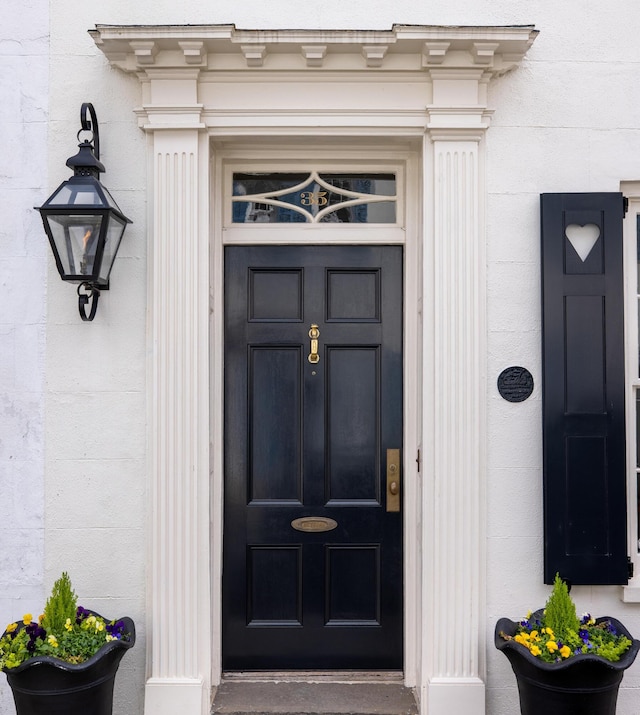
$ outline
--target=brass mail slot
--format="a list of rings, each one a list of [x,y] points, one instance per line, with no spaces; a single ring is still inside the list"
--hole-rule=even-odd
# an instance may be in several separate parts
[[[294,520],[291,522],[291,526],[298,531],[311,532],[320,532],[329,531],[335,529],[339,524],[333,519],[322,517],[303,517]]]

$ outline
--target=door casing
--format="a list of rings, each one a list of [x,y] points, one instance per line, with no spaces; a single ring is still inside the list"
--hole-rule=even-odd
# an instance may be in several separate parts
[[[422,498],[418,458],[421,448],[420,369],[422,350],[422,297],[420,293],[422,270],[422,250],[418,231],[421,197],[420,148],[409,142],[386,147],[328,145],[310,150],[309,146],[248,146],[245,141],[241,148],[230,144],[214,145],[211,184],[214,188],[211,218],[211,363],[211,464],[212,618],[212,683],[219,683],[222,672],[221,629],[222,605],[223,458],[223,345],[224,323],[223,246],[235,244],[307,243],[312,244],[348,244],[387,243],[403,245],[405,258],[404,293],[404,445],[403,453],[404,497],[403,542],[404,606],[404,681],[409,688],[419,682],[420,640],[415,624],[419,622],[421,581],[419,563],[419,527]],[[315,162],[330,167],[356,166],[365,171],[387,171],[392,165],[402,174],[403,225],[389,228],[365,227],[356,230],[326,231],[324,225],[307,226],[296,236],[284,236],[269,229],[248,231],[225,226],[225,181],[231,165],[242,162],[242,166],[281,168],[285,161],[287,167],[304,164],[305,168]]]

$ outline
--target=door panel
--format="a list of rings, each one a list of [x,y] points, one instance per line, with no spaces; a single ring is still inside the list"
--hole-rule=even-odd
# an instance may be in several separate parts
[[[301,392],[301,375],[302,353],[300,347],[249,346],[248,428],[249,432],[249,504],[265,500],[291,500],[302,501],[302,491],[300,467],[302,446]]]
[[[354,246],[227,247],[225,257],[225,513],[223,595],[223,669],[393,669],[402,668],[402,515],[386,511],[386,449],[402,448],[402,248]],[[306,516],[314,528],[325,518],[333,528],[327,531],[299,531],[291,523]],[[317,325],[317,363],[310,362],[312,324]]]

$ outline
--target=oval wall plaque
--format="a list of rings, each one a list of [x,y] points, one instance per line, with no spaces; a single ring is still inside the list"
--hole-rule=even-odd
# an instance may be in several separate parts
[[[502,371],[499,376],[497,382],[498,391],[503,398],[510,402],[521,402],[525,400],[532,394],[534,383],[532,375],[525,367],[513,366]]]
[[[304,517],[293,520],[290,525],[298,531],[311,532],[320,532],[329,531],[335,529],[338,525],[336,521],[332,519],[323,517]]]

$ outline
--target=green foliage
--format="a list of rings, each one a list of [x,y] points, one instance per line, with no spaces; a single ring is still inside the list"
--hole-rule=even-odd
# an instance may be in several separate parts
[[[77,602],[77,598],[75,593],[72,588],[70,579],[67,573],[63,572],[61,576],[54,584],[51,595],[46,603],[44,611],[44,618],[42,622],[42,627],[49,633],[53,633],[59,635],[63,633],[65,624],[68,619],[75,620],[76,616]]]
[[[76,596],[72,588],[68,574],[64,573],[55,583],[51,595],[46,604],[44,613],[35,623],[31,614],[25,614],[21,622],[10,623],[0,639],[0,671],[5,671],[18,666],[25,661],[36,656],[51,656],[73,664],[81,663],[93,656],[106,643],[113,640],[129,640],[130,636],[125,629],[125,623],[121,621],[106,622],[103,618],[81,607],[76,607]]]
[[[569,594],[567,586],[562,580],[558,574],[556,574],[552,591],[545,607],[545,624],[552,629],[558,639],[566,641],[570,633],[577,635],[580,625],[575,606]]]
[[[613,662],[620,660],[621,655],[628,650],[632,643],[627,637],[622,634],[616,634],[611,625],[607,620],[596,625],[589,629],[590,637],[593,647],[593,652]]]
[[[614,623],[604,618],[598,623],[586,612],[579,621],[576,610],[567,588],[558,575],[556,575],[552,592],[543,611],[530,614],[519,622],[514,637],[503,633],[502,637],[508,640],[513,640],[529,650],[534,657],[549,663],[559,662],[577,655],[586,654],[597,655],[613,662],[617,661],[633,644],[624,634],[618,633]]]

